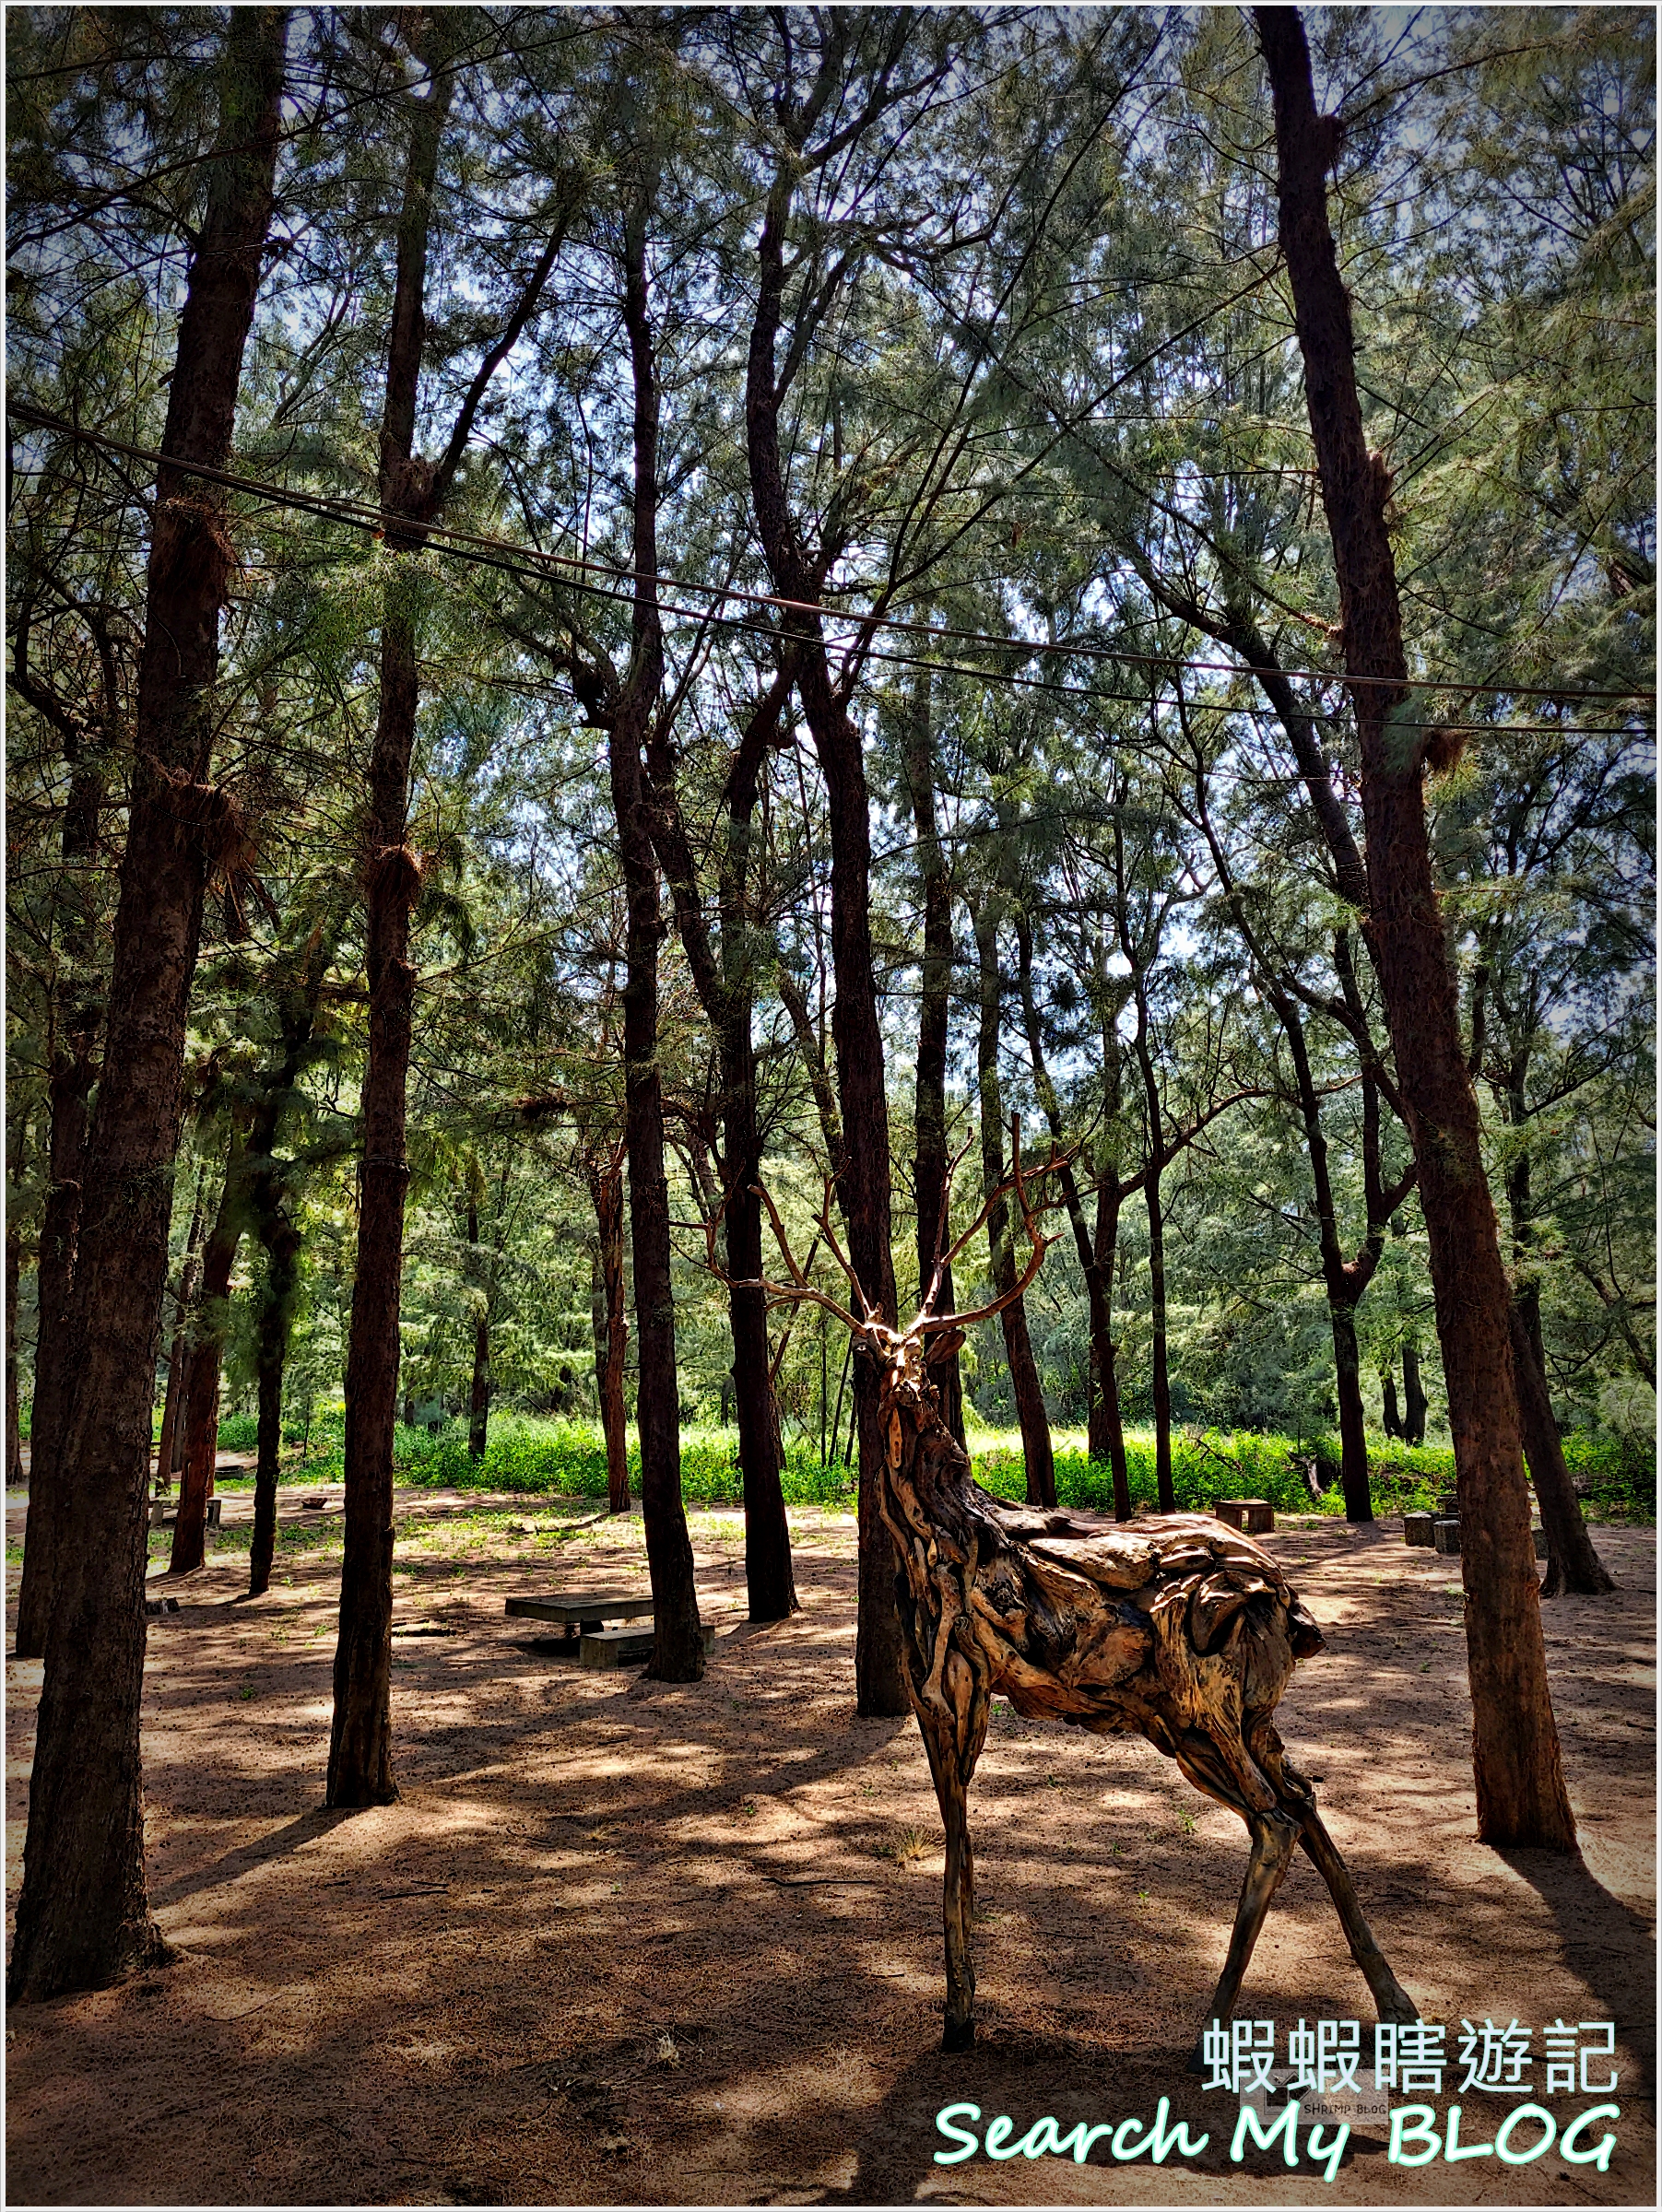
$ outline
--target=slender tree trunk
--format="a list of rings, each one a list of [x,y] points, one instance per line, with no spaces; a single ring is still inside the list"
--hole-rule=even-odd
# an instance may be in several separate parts
[[[476,1315],[469,1413],[468,1455],[475,1461],[483,1459],[487,1448],[490,1379],[489,1285],[487,1276],[489,1262],[483,1258],[478,1231],[477,1200],[470,1196],[467,1210],[467,1235],[475,1284],[485,1302]]]
[[[326,1804],[353,1808],[395,1801],[390,1708],[394,1473],[405,1199],[409,1172],[406,1147],[407,1090],[416,978],[408,955],[410,913],[419,885],[419,865],[406,844],[410,766],[419,704],[416,587],[395,561],[383,582],[377,724],[369,770],[370,819],[365,862],[369,1046],[361,1098],[364,1135],[359,1200],[359,1234],[346,1379],[345,1538]],[[435,65],[427,100],[412,103],[379,455],[379,499],[384,512],[430,523],[436,503],[434,470],[415,453],[417,398],[423,350],[425,279],[440,145],[455,84],[453,72]],[[419,530],[387,535],[388,550],[401,553],[423,543]],[[426,19],[430,65],[443,61],[444,33]]]
[[[1373,1520],[1365,1430],[1365,1409],[1361,1379],[1361,1358],[1353,1305],[1330,1297],[1328,1309],[1335,1352],[1336,1387],[1341,1441],[1341,1485],[1346,1501],[1347,1520],[1354,1524],[1370,1523]]]
[[[249,1596],[260,1596],[269,1587],[276,1541],[277,1491],[280,1471],[283,1385],[299,1284],[300,1233],[286,1212],[282,1196],[266,1185],[256,1204],[260,1240],[265,1253],[265,1277],[260,1287],[255,1335],[258,1420],[253,1530],[251,1548]]]
[[[981,1145],[985,1194],[990,1195],[1004,1180],[1001,1084],[997,1060],[1002,989],[996,948],[1002,900],[991,892],[974,919],[980,978],[980,1018],[977,1040]],[[1004,1305],[1000,1316],[1023,1447],[1028,1502],[1049,1506],[1056,1502],[1053,1451],[1049,1424],[1021,1297]],[[1014,1288],[1018,1276],[1008,1202],[999,1198],[987,1218],[991,1266],[996,1292],[1003,1298]]]
[[[692,853],[677,796],[675,763],[665,727],[655,724],[646,750],[647,782],[654,845],[667,879],[693,982],[715,1031],[721,1075],[724,1230],[734,1357],[731,1371],[745,1507],[747,1592],[751,1620],[783,1619],[797,1607],[782,1481],[784,1453],[768,1340],[766,1294],[759,1286],[762,1266],[761,1145],[752,1028],[756,983],[752,947],[756,926],[748,888],[754,813],[761,768],[789,700],[792,665],[788,657],[772,684],[748,716],[729,765],[724,796],[726,821],[719,870],[720,949],[712,947]]]
[[[1404,1344],[1402,1351],[1404,1388],[1403,1438],[1410,1448],[1417,1448],[1424,1443],[1428,1405],[1421,1382],[1418,1347],[1411,1341]]]
[[[31,1414],[29,1488],[16,1647],[18,1657],[41,1657],[58,1580],[56,1549],[67,1470],[61,1470],[59,1448],[75,1362],[70,1314],[88,1127],[88,1101],[96,1076],[101,1007],[84,975],[93,958],[92,929],[79,885],[72,874],[96,852],[102,784],[96,770],[72,756],[69,796],[60,842],[76,917],[65,931],[65,959],[83,972],[50,1058],[48,1079],[48,1184],[40,1233],[37,1272],[37,1327]]]
[[[155,1467],[159,1488],[169,1488],[178,1459],[181,1438],[180,1419],[188,1371],[190,1337],[189,1324],[194,1302],[204,1223],[202,1194],[206,1161],[199,1164],[197,1183],[187,1236],[177,1298],[177,1321],[169,1359],[169,1373]]]
[[[1510,1327],[1523,1444],[1548,1540],[1549,1566],[1541,1588],[1542,1595],[1609,1594],[1617,1586],[1595,1551],[1563,1458],[1562,1440],[1549,1393],[1538,1282],[1530,1268],[1533,1225],[1527,1097],[1528,1053],[1526,1045],[1514,1052],[1505,1104],[1517,1146],[1507,1174],[1507,1194],[1515,1257],[1514,1293]]]
[[[1272,87],[1279,159],[1280,240],[1291,279],[1311,425],[1338,582],[1346,665],[1354,688],[1367,848],[1370,935],[1416,1152],[1458,1476],[1479,1837],[1495,1845],[1573,1850],[1575,1838],[1549,1690],[1510,1338],[1511,1299],[1484,1169],[1477,1109],[1468,1073],[1424,817],[1421,735],[1397,721],[1409,694],[1398,594],[1385,512],[1390,476],[1366,445],[1355,379],[1350,300],[1341,282],[1326,205],[1326,177],[1337,147],[1337,126],[1315,112],[1307,43],[1297,10],[1265,6],[1254,11]]]
[[[228,1331],[230,1282],[242,1233],[247,1200],[244,1174],[246,1149],[242,1134],[233,1118],[223,1187],[215,1222],[204,1253],[201,1290],[194,1321],[192,1350],[181,1416],[185,1440],[184,1470],[179,1495],[169,1574],[183,1574],[201,1567],[205,1557],[206,1506],[212,1490],[217,1457],[222,1351]]]
[[[590,1168],[590,1185],[597,1219],[593,1315],[595,1339],[597,1392],[607,1456],[609,1512],[619,1512],[630,1511],[625,1384],[628,1331],[625,1292],[623,1226],[624,1198],[621,1165],[609,1162]]]
[[[1059,1171],[1064,1200],[1087,1291],[1089,1336],[1088,1453],[1094,1460],[1108,1459],[1113,1466],[1116,1519],[1128,1521],[1131,1510],[1119,1417],[1111,1327],[1110,1286],[1119,1200],[1117,1170],[1111,1164],[1100,1189],[1096,1235],[1090,1233],[1071,1162]],[[1032,936],[1025,917],[1017,918],[1020,986],[1035,1087],[1055,1142],[1064,1141],[1060,1103],[1049,1075],[1032,978]]]
[[[1341,1482],[1348,1521],[1355,1525],[1373,1523],[1373,1513],[1355,1318],[1359,1279],[1364,1287],[1373,1271],[1372,1259],[1361,1271],[1348,1266],[1342,1249],[1319,1100],[1298,1007],[1271,981],[1263,985],[1285,1033],[1293,1065],[1315,1200],[1318,1243],[1333,1340],[1341,1444]]]
[[[1405,1433],[1399,1411],[1394,1373],[1388,1370],[1382,1371],[1383,1427],[1387,1437],[1400,1441],[1404,1439]]]
[[[1512,1312],[1511,1334],[1525,1449],[1547,1537],[1549,1563],[1541,1594],[1553,1597],[1566,1591],[1583,1594],[1606,1594],[1618,1587],[1594,1549],[1567,1468],[1545,1378],[1538,1366],[1524,1314],[1515,1306]]]
[[[1156,1469],[1160,1512],[1169,1514],[1176,1510],[1172,1463],[1172,1412],[1168,1349],[1168,1329],[1164,1239],[1164,1216],[1161,1171],[1157,1158],[1149,1168],[1143,1186],[1149,1228],[1151,1321],[1151,1389],[1156,1434]]]
[[[210,782],[219,611],[232,559],[219,499],[176,463],[227,464],[242,363],[270,218],[287,23],[283,10],[231,10],[223,57],[220,119],[181,322],[157,487],[134,745],[135,769],[113,935],[106,1053],[85,1170],[69,1328],[74,1374],[58,1456],[76,1479],[65,1487],[58,1570],[47,1636],[24,1868],[7,1986],[13,2004],[101,1985],[161,1951],[145,1889],[139,1727],[145,1636],[142,1600],[150,1435],[187,1012],[210,852],[231,830],[231,806]]]
[[[628,906],[624,1021],[626,1135],[637,1348],[637,1410],[643,1517],[654,1614],[654,1648],[646,1673],[654,1679],[690,1681],[702,1677],[704,1656],[691,1550],[681,1493],[678,1391],[658,1027],[658,949],[665,929],[642,755],[663,680],[663,643],[656,600],[657,450],[660,406],[650,329],[645,257],[645,195],[626,218],[624,317],[630,338],[633,393],[633,565],[636,574],[631,670],[608,735],[610,782]]]
[[[825,782],[830,814],[832,964],[836,987],[832,1018],[842,1122],[851,1139],[840,1187],[853,1265],[870,1307],[893,1327],[898,1318],[890,1242],[890,1159],[885,1069],[870,921],[869,798],[860,736],[832,683],[819,619],[812,614],[789,618],[788,630],[800,648],[798,691]],[[780,453],[775,353],[784,281],[784,246],[795,180],[786,163],[771,191],[759,246],[759,291],[748,351],[746,404],[748,455],[754,512],[774,589],[788,599],[816,601],[819,585],[790,513]],[[859,1444],[859,1588],[855,1664],[857,1712],[866,1716],[903,1714],[910,1710],[896,1594],[896,1559],[879,1507],[884,1442],[878,1418],[879,1374],[869,1356],[855,1350],[854,1382]]]
[[[1088,1441],[1091,1459],[1108,1458],[1112,1472],[1116,1518],[1124,1522],[1131,1518],[1128,1475],[1117,1380],[1117,1347],[1113,1333],[1113,1283],[1121,1200],[1117,1174],[1111,1167],[1099,1191],[1097,1217],[1093,1238],[1093,1256],[1102,1290],[1100,1335],[1094,1315],[1091,1356],[1095,1390],[1091,1401],[1092,1425]]]
[[[18,1349],[18,1325],[22,1255],[21,1228],[8,1218],[6,1236],[6,1284],[5,1423],[6,1481],[8,1488],[20,1488],[23,1477],[20,1426]]]
[[[929,673],[920,672],[905,751],[905,769],[918,839],[919,871],[923,893],[923,950],[915,1087],[915,1145],[916,1246],[921,1300],[928,1294],[938,1259],[951,1243],[949,1168],[946,1109],[946,1076],[953,959],[951,884],[937,825],[934,735]],[[948,1428],[961,1448],[965,1441],[961,1369],[955,1350],[930,1364],[929,1376],[937,1392]],[[949,1265],[943,1267],[935,1302],[936,1312],[951,1312],[955,1295]]]

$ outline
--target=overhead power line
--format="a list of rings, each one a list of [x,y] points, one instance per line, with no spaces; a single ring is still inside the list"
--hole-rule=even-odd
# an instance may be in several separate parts
[[[7,413],[19,422],[69,437],[78,442],[206,481],[269,505],[343,524],[382,538],[390,531],[438,541],[436,550],[511,574],[545,582],[554,573],[568,589],[611,601],[630,601],[638,583],[700,595],[713,606],[688,606],[658,599],[659,614],[748,635],[776,637],[772,624],[714,611],[730,602],[771,615],[801,615],[873,634],[882,630],[1024,658],[1039,656],[1144,666],[1160,673],[1251,673],[1251,664],[1138,653],[1108,646],[1031,640],[851,611],[769,594],[659,574],[654,577],[586,555],[555,553],[441,524],[424,523],[343,496],[303,492],[172,456],[85,428],[20,401],[7,399]],[[1087,700],[1147,706],[1149,695],[1111,691],[868,647],[866,656],[890,665]],[[1478,696],[1538,697],[1570,705],[1611,701],[1644,703],[1654,692],[1586,689],[1410,677],[1409,688]],[[1455,734],[1556,734],[1555,724],[1453,723],[1437,718],[1398,723],[1405,729],[1442,728]],[[1273,673],[1311,682],[1404,687],[1396,679],[1279,666]],[[1621,735],[1626,724],[1577,724],[1584,734]],[[1230,711],[1274,716],[1268,706],[1247,706]]]

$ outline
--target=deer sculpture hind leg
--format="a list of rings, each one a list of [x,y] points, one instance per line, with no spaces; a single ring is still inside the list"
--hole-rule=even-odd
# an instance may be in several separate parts
[[[983,1650],[970,1638],[970,1656],[959,1645],[953,1632],[964,1619],[963,1587],[949,1559],[937,1549],[928,1572],[902,1573],[897,1591],[908,1656],[911,1699],[926,1753],[941,1814],[946,1845],[943,1909],[948,1998],[942,2049],[967,2050],[974,2041],[973,1859],[967,1821],[967,1792],[985,1738],[990,1711],[990,1667]],[[914,1552],[908,1562],[914,1571],[925,1567],[925,1558]]]
[[[1418,2008],[1395,1977],[1366,1921],[1349,1869],[1319,1815],[1312,1783],[1287,1761],[1281,1741],[1268,1716],[1261,1716],[1252,1731],[1252,1749],[1259,1766],[1274,1782],[1281,1806],[1299,1823],[1299,1840],[1329,1891],[1353,1959],[1366,1982],[1382,2023],[1408,2024],[1419,2019]]]
[[[967,1820],[967,1791],[985,1734],[986,1696],[978,1696],[973,1669],[960,1653],[951,1651],[941,1671],[947,1707],[916,1696],[914,1704],[941,1812],[946,1845],[943,1904],[947,2005],[941,2049],[949,2052],[967,2050],[974,2042],[973,1857]]]

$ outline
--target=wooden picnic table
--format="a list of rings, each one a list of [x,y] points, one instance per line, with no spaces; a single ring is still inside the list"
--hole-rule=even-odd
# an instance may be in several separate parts
[[[569,1597],[509,1598],[504,1605],[508,1617],[542,1620],[563,1627],[565,1643],[575,1647],[584,1667],[613,1668],[652,1656],[654,1601],[650,1594],[642,1596],[610,1595]],[[704,1622],[701,1628],[706,1653],[713,1648],[713,1626]],[[644,1627],[605,1626],[606,1621],[627,1622],[643,1618],[650,1624]]]
[[[525,1597],[507,1599],[505,1608],[507,1616],[547,1621],[562,1627],[569,1641],[582,1634],[598,1634],[607,1620],[627,1620],[654,1615],[654,1600],[649,1593],[644,1595],[611,1595],[566,1597]]]

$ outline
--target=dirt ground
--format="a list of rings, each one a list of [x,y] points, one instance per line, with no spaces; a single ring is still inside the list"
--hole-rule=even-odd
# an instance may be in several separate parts
[[[402,1498],[393,1701],[401,1802],[352,1816],[322,1811],[338,1549],[284,1550],[267,1599],[240,1601],[245,1558],[224,1545],[150,1630],[144,1715],[151,1900],[179,1963],[106,1992],[11,2011],[6,2072],[9,2203],[1545,2203],[1654,2202],[1655,1532],[1598,1530],[1620,1596],[1546,1605],[1555,1699],[1584,1854],[1497,1853],[1476,1844],[1457,1565],[1401,1543],[1400,1526],[1288,1521],[1270,1539],[1330,1640],[1298,1673],[1279,1712],[1397,1975],[1456,2049],[1462,2018],[1535,2028],[1532,2087],[1460,2100],[1455,2071],[1435,2108],[1461,2100],[1468,2144],[1542,2088],[1541,2026],[1614,2019],[1621,2114],[1609,2165],[1387,2164],[1384,2131],[1354,2137],[1334,2183],[1256,2147],[1231,2164],[1234,2099],[1204,2092],[1184,2065],[1221,1959],[1245,1858],[1244,1832],[1147,1746],[1040,1728],[999,1709],[970,1802],[978,1870],[979,2047],[942,2056],[938,1819],[914,1724],[855,1717],[853,1521],[813,1510],[792,1512],[801,1615],[757,1631],[744,1622],[740,1518],[716,1510],[692,1515],[701,1602],[717,1637],[706,1678],[690,1687],[583,1670],[502,1612],[513,1594],[645,1590],[639,1518],[567,1531],[579,1507]],[[1278,2021],[1372,2016],[1323,1888],[1301,1857],[1285,1883],[1248,1977],[1245,2009]],[[937,2112],[960,2100],[1014,2122],[1149,2120],[1161,2095],[1209,2144],[1163,2163],[1047,2159],[937,2166]],[[17,1894],[39,1666],[7,1662],[7,1900]],[[1547,2100],[1563,2124],[1594,2098]]]

